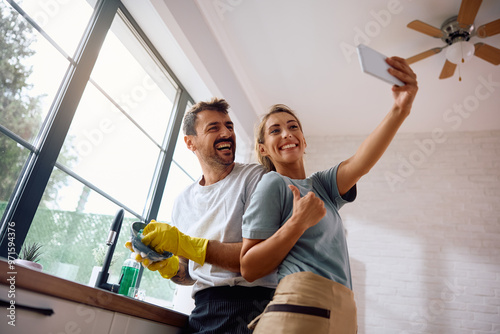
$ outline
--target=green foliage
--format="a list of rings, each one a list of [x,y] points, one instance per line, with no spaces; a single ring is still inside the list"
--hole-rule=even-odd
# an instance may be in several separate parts
[[[44,255],[40,262],[47,273],[84,284],[88,284],[93,266],[102,266],[93,255],[96,248],[103,248],[107,251],[105,243],[114,215],[103,215],[39,208],[24,243],[38,242],[44,245]],[[165,300],[172,300],[175,289],[175,285],[168,280],[164,279],[156,272],[145,270],[141,282],[141,287],[146,287],[147,295],[153,297]],[[130,237],[130,225],[137,220],[133,218],[124,218],[120,234],[117,242],[113,259],[114,264],[110,268],[110,282],[117,283],[122,264],[132,253],[124,246]],[[2,209],[2,203],[0,203],[0,212]],[[113,278],[117,281],[112,282]]]
[[[34,40],[31,26],[3,2],[0,2],[0,123],[26,140],[30,140],[35,136],[40,124],[39,97],[31,97],[26,93],[29,89],[28,79],[32,71],[23,64],[24,60],[35,53],[28,47]],[[26,160],[27,154],[18,148],[17,143],[4,136],[0,136],[0,168],[2,175],[0,186],[0,199],[8,199],[17,180],[18,174]]]
[[[23,64],[24,59],[33,55],[35,52],[29,48],[30,44],[34,41],[34,37],[32,33],[33,28],[25,21],[11,8],[2,2],[0,5],[0,58],[2,61],[0,65],[0,84],[2,84],[2,91],[3,103],[15,103],[16,101],[29,102],[26,96],[23,96],[23,90],[28,87],[27,80],[32,71]],[[25,107],[23,111],[29,112]]]
[[[101,244],[92,250],[92,253],[94,257],[95,262],[98,266],[102,266],[104,263],[105,257],[107,253],[108,249],[109,246],[108,246],[104,244]],[[113,266],[114,263],[116,258],[112,258],[110,265]]]
[[[33,142],[40,130],[42,122],[42,111],[40,105],[41,100],[44,96],[34,96],[30,91],[29,77],[34,70],[26,66],[26,59],[34,55],[36,51],[29,48],[36,39],[32,26],[19,15],[16,11],[3,1],[0,1],[0,124],[28,142]],[[1,173],[0,192],[0,200],[8,200],[15,186],[20,173],[28,157],[29,151],[23,148],[13,140],[0,134],[0,169]],[[58,189],[65,184],[65,178],[51,178],[43,197],[41,205],[56,200]],[[69,167],[77,158],[70,154],[68,148],[64,148],[57,161]]]
[[[22,248],[19,257],[18,255],[18,259],[22,259],[28,261],[34,262],[38,262],[40,259],[41,253],[42,255],[41,249],[43,245],[39,243],[35,242],[33,243],[25,243]]]

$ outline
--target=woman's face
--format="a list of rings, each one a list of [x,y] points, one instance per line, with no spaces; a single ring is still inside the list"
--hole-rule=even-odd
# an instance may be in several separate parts
[[[262,155],[270,158],[279,171],[279,166],[300,162],[301,164],[306,145],[305,139],[296,118],[293,116],[285,112],[280,112],[271,115],[267,120],[264,126],[264,143],[259,145],[259,150]]]

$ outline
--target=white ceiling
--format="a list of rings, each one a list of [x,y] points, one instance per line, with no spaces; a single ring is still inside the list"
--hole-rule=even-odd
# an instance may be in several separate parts
[[[354,48],[360,41],[389,56],[396,55],[406,58],[435,47],[445,45],[442,41],[407,28],[408,22],[417,19],[439,28],[446,19],[459,13],[460,0],[353,0],[349,1],[313,0],[152,0],[147,4],[136,5],[133,0],[127,0],[125,4],[182,81],[194,79],[198,84],[185,84],[195,99],[205,99],[213,95],[226,97],[246,134],[249,138],[258,115],[264,113],[269,106],[276,103],[286,103],[300,115],[307,136],[368,134],[386,114],[392,103],[391,86],[361,72]],[[420,88],[411,116],[402,127],[401,132],[430,132],[436,129],[447,131],[475,131],[500,129],[500,68],[476,57],[460,67],[462,82],[458,81],[458,67],[453,78],[438,80],[446,56],[444,52],[411,65],[417,74]],[[475,21],[478,26],[500,18],[500,0],[484,0]],[[486,39],[472,37],[471,42],[485,42],[500,49],[500,34]],[[173,56],[173,48],[188,58],[190,65]]]

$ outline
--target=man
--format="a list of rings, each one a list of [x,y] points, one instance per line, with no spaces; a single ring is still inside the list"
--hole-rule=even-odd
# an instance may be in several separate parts
[[[264,172],[263,168],[256,164],[245,164],[235,163],[236,138],[232,121],[228,114],[229,105],[222,99],[214,98],[208,102],[198,102],[184,117],[183,131],[186,145],[198,158],[203,174],[201,178],[182,192],[175,201],[172,217],[172,225],[152,221],[145,229],[143,243],[152,246],[158,252],[169,251],[178,256],[147,266],[151,270],[158,270],[163,277],[172,279],[176,284],[189,285],[194,284],[193,293],[196,306],[189,318],[189,331],[193,333],[250,333],[247,324],[262,311],[272,298],[276,284],[276,277],[275,273],[251,283],[242,278],[240,272],[240,256],[242,236],[241,226],[243,214],[249,204],[250,197]]]

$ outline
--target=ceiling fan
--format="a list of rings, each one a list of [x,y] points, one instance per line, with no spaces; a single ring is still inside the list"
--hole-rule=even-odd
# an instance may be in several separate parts
[[[439,38],[447,44],[442,47],[437,47],[426,51],[406,59],[409,64],[411,64],[439,53],[444,49],[448,47],[446,61],[439,77],[441,80],[453,76],[458,63],[463,62],[475,56],[476,56],[494,65],[500,65],[500,49],[484,43],[480,42],[473,44],[468,41],[473,37],[486,38],[500,33],[500,19],[485,24],[475,29],[474,21],[483,0],[462,0],[458,16],[454,16],[446,20],[442,25],[440,29],[418,20],[410,22],[407,27],[436,38]]]

